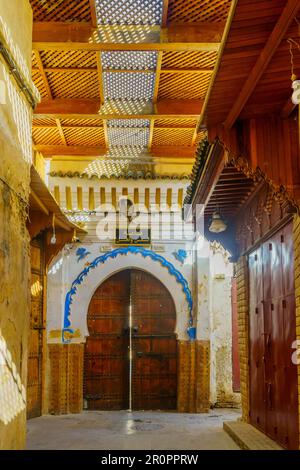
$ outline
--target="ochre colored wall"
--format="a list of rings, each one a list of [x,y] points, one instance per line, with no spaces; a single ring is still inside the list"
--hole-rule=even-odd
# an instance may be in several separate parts
[[[236,266],[237,288],[237,298],[238,320],[238,331],[239,353],[240,371],[241,389],[242,417],[243,421],[248,422],[249,420],[249,324],[248,279],[248,274],[247,261],[245,256],[242,256],[238,261]]]
[[[179,341],[178,350],[178,393],[177,406],[178,412],[203,413],[209,411],[210,407],[210,342],[205,340],[191,341]]]
[[[26,399],[27,351],[30,293],[29,260],[29,239],[25,224],[27,215],[26,204],[28,200],[31,151],[31,108],[16,86],[0,56],[0,79],[5,85],[4,99],[0,105],[0,268],[0,449],[21,449],[25,447],[26,427]],[[11,53],[30,83],[32,14],[28,0],[0,0],[0,31],[6,42]]]

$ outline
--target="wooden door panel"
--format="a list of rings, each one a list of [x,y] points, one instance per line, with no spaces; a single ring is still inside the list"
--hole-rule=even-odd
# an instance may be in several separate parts
[[[292,224],[288,224],[288,225],[284,227],[282,234],[283,239],[282,248],[282,262],[283,284],[283,291],[285,295],[294,294],[295,287],[294,282],[295,284],[294,273],[294,250],[293,233]]]
[[[129,271],[123,271],[111,277],[100,286],[95,293],[90,304],[88,314],[88,327],[90,335],[87,339],[85,349],[84,382],[84,396],[88,409],[127,409],[129,405],[129,369],[128,362],[129,356],[127,335],[125,333],[128,322],[130,296]]]
[[[30,419],[40,416],[42,411],[42,373],[44,320],[43,309],[44,295],[43,248],[43,238],[37,238],[31,242],[31,300],[30,327],[28,341],[28,359],[27,382],[27,418]]]
[[[132,339],[132,409],[176,409],[177,381],[177,342],[174,332],[176,320],[176,314],[173,301],[169,293],[157,279],[150,275],[137,270],[121,272],[110,278],[97,289],[89,306],[88,321],[89,336],[85,348],[85,367],[84,396],[87,401],[89,409],[121,409],[128,408],[129,402],[129,305],[131,301],[132,324],[135,328],[131,329]]]
[[[105,334],[105,331],[109,331],[109,335],[120,335],[127,322],[127,316],[123,316],[119,318],[110,318],[106,317],[101,319],[97,318],[93,320],[88,320],[88,328],[90,333],[95,337],[97,337],[98,332],[103,332],[101,335]]]
[[[264,310],[263,299],[262,268],[262,249],[260,248],[249,256],[249,279],[250,287],[249,291],[250,297],[249,296],[250,340],[250,346],[249,350],[250,356],[250,417],[251,423],[261,429],[265,428],[265,386],[264,363]]]
[[[95,297],[89,307],[89,312],[92,314],[96,314],[101,311],[101,315],[106,318],[109,319],[112,313],[117,314],[119,314],[124,311],[124,306],[126,303],[124,305],[124,301],[126,302],[126,298],[123,298],[121,295],[119,299],[110,298],[112,299],[99,298]],[[108,295],[110,294],[106,294],[104,295]]]
[[[297,366],[293,364],[291,359],[292,351],[291,346],[296,337],[296,325],[294,279],[294,253],[292,231],[292,224],[290,223],[264,243],[261,247],[249,256],[250,333],[250,393],[251,423],[258,427],[284,447],[290,449],[298,449],[299,431]],[[262,253],[263,265],[262,276],[259,264],[259,252]],[[262,303],[258,297],[262,285]]]
[[[177,395],[177,341],[174,333],[176,321],[176,313],[174,303],[167,289],[155,278],[149,274],[138,270],[132,270],[131,277],[132,321],[135,331],[133,338],[133,353],[132,402],[133,409],[176,409]]]

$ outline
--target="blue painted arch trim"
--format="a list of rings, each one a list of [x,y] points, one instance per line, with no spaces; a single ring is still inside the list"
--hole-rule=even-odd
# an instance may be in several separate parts
[[[72,333],[70,317],[73,300],[77,292],[77,287],[81,285],[91,270],[95,269],[98,265],[103,264],[110,259],[114,259],[120,255],[135,254],[140,254],[145,258],[149,257],[153,260],[160,263],[162,266],[167,268],[170,274],[176,278],[176,281],[182,285],[182,289],[185,295],[189,308],[189,325],[192,326],[193,322],[192,312],[193,304],[192,296],[187,281],[181,273],[175,268],[173,264],[160,255],[148,249],[142,247],[129,246],[117,248],[94,259],[77,277],[72,283],[70,290],[67,292],[65,300],[64,317],[62,336],[62,341],[65,343],[70,341],[65,339],[65,333]]]

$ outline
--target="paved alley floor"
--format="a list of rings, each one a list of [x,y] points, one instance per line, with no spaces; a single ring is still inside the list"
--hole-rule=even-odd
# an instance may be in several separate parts
[[[223,421],[236,420],[240,415],[239,410],[216,409],[207,414],[187,414],[171,412],[157,412],[97,411],[84,412],[80,414],[57,416],[45,416],[28,421],[27,440],[27,450],[53,449],[58,450],[126,450],[230,450],[239,449],[232,439],[223,430]]]

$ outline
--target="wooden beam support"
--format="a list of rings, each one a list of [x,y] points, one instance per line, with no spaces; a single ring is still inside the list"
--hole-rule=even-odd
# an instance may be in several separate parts
[[[30,197],[39,208],[44,215],[49,216],[49,211],[45,205],[32,188],[30,190]]]
[[[81,115],[91,115],[96,116],[100,119],[99,113],[101,105],[100,100],[90,99],[62,99],[48,100],[44,99],[41,103],[38,104],[35,110],[35,115],[53,115],[52,117],[59,117],[59,115],[75,115],[78,117]]]
[[[131,114],[99,114],[100,110],[100,100],[84,99],[57,99],[53,100],[44,100],[36,106],[34,118],[48,117],[70,119],[119,119],[128,119],[137,118],[141,119],[168,118],[198,118],[202,108],[203,100],[181,100],[159,99],[156,105],[156,113],[152,114],[135,115]]]
[[[33,42],[45,43],[59,40],[61,43],[69,41],[76,43],[77,42],[83,43],[88,42],[93,38],[93,34],[96,30],[91,23],[77,22],[51,22],[33,22]]]
[[[292,113],[296,108],[298,106],[294,104],[291,99],[291,96],[290,96],[284,106],[281,113],[281,117],[284,119],[287,119]]]
[[[177,125],[169,126],[158,125],[160,126],[156,126],[156,129],[167,130],[173,129],[184,130],[193,130],[193,126],[183,126]],[[65,125],[64,124],[63,129],[72,129],[76,128],[83,129],[93,129],[101,127],[102,127],[100,122],[98,126],[89,126],[73,124],[74,125]],[[32,128],[37,129],[54,129],[58,127],[55,125],[37,125],[33,124]],[[104,133],[106,132],[105,127],[106,119],[103,119],[103,123]],[[131,129],[135,129],[137,130],[141,128],[139,127],[131,127]],[[151,123],[155,123],[155,119],[151,119]],[[158,116],[158,119],[160,119],[160,116]]]
[[[93,156],[97,157],[105,154],[107,150],[106,147],[99,147],[77,146],[72,146],[48,145],[35,145],[35,149],[43,154],[44,157],[61,156]]]
[[[65,244],[70,243],[72,242],[74,235],[74,231],[72,230],[73,231],[63,232],[59,232],[61,231],[56,232],[56,237],[57,241],[55,245],[52,245],[50,241],[51,239],[51,232],[47,232],[47,236],[46,238],[47,244],[47,248],[45,251],[45,263],[46,267],[48,267],[54,258],[63,248]]]
[[[167,38],[168,42],[173,43],[199,43],[203,42],[208,43],[220,43],[222,39],[223,32],[225,27],[225,22],[217,22],[213,23],[205,22],[200,23],[188,24],[187,23],[181,24],[173,23],[175,24],[169,24],[167,30]]]
[[[163,24],[163,30],[162,37],[165,40],[163,44],[147,43],[149,44],[137,43],[125,43],[119,44],[110,40],[121,32],[130,34],[134,33],[138,34],[140,27],[131,25],[111,26],[104,26],[98,25],[94,17],[91,23],[34,22],[33,27],[33,38],[34,48],[43,49],[51,47],[67,50],[73,49],[102,50],[164,50],[164,46],[171,50],[177,47],[181,44],[188,48],[189,43],[197,50],[217,50],[222,37],[224,26],[223,22],[214,23],[210,22],[202,22],[198,24],[171,24],[166,28]],[[153,26],[151,31],[159,33],[159,27]],[[102,38],[101,42],[98,38]]]
[[[158,98],[159,87],[161,70],[162,65],[163,53],[164,52],[159,52],[158,55],[157,62],[156,77],[155,81],[153,97],[153,101],[154,105],[156,105]]]
[[[35,238],[40,232],[51,227],[53,215],[48,213],[48,215],[43,212],[44,211],[36,210],[30,210],[27,222],[27,228],[31,239]]]
[[[57,128],[58,128],[59,133],[63,144],[66,146],[68,145],[65,137],[63,129],[61,124],[60,119],[55,119]]]
[[[167,74],[209,74],[213,73],[214,68],[193,68],[189,69],[171,68],[166,69],[162,69],[160,73]],[[51,73],[79,73],[96,72],[97,68],[93,67],[83,68],[66,67],[64,68],[60,67],[44,68],[44,72]],[[117,73],[134,73],[153,74],[156,70],[126,69],[102,69],[102,72]],[[34,71],[38,71],[40,68],[35,67],[31,69]]]
[[[101,55],[101,51],[100,53],[96,53],[97,70],[98,74],[99,90],[100,102],[102,106],[104,103],[104,92],[103,81],[102,68]]]
[[[162,23],[162,27],[165,28],[167,27],[168,17],[169,0],[163,0],[163,8]]]
[[[153,120],[151,120],[150,125],[149,139],[148,146],[148,150],[151,151],[152,144],[153,140],[154,129],[155,121]]]
[[[174,43],[170,42],[162,43],[103,43],[105,42],[97,43],[55,42],[34,42],[33,45],[34,49],[40,51],[69,51],[73,50],[97,52],[98,51],[117,51],[121,50],[126,51],[187,51],[217,52],[219,48],[219,42],[198,42],[194,43],[190,42],[182,42]]]
[[[253,68],[246,81],[225,121],[224,125],[226,129],[230,129],[238,118],[251,95],[263,74],[266,70],[272,58],[285,35],[291,23],[299,11],[300,9],[300,4],[299,0],[288,0],[283,10],[281,15],[258,58]]]
[[[39,51],[35,50],[32,52],[34,52],[39,71],[44,83],[48,97],[51,101],[53,98],[52,93],[48,80],[47,76],[45,72],[44,68],[40,55]]]
[[[109,148],[109,142],[108,131],[107,120],[105,119],[104,118],[103,123],[104,135],[106,148]]]
[[[97,28],[97,19],[96,8],[96,4],[95,0],[89,0],[90,9],[91,15],[91,21],[93,28]]]
[[[68,146],[68,147],[56,145],[36,145],[35,149],[43,154],[43,156],[48,158],[55,157],[67,157],[71,156],[78,157],[97,157],[105,155],[108,150],[104,147],[92,147]],[[162,158],[193,158],[195,153],[195,147],[165,146],[152,146],[151,153],[153,157]]]

